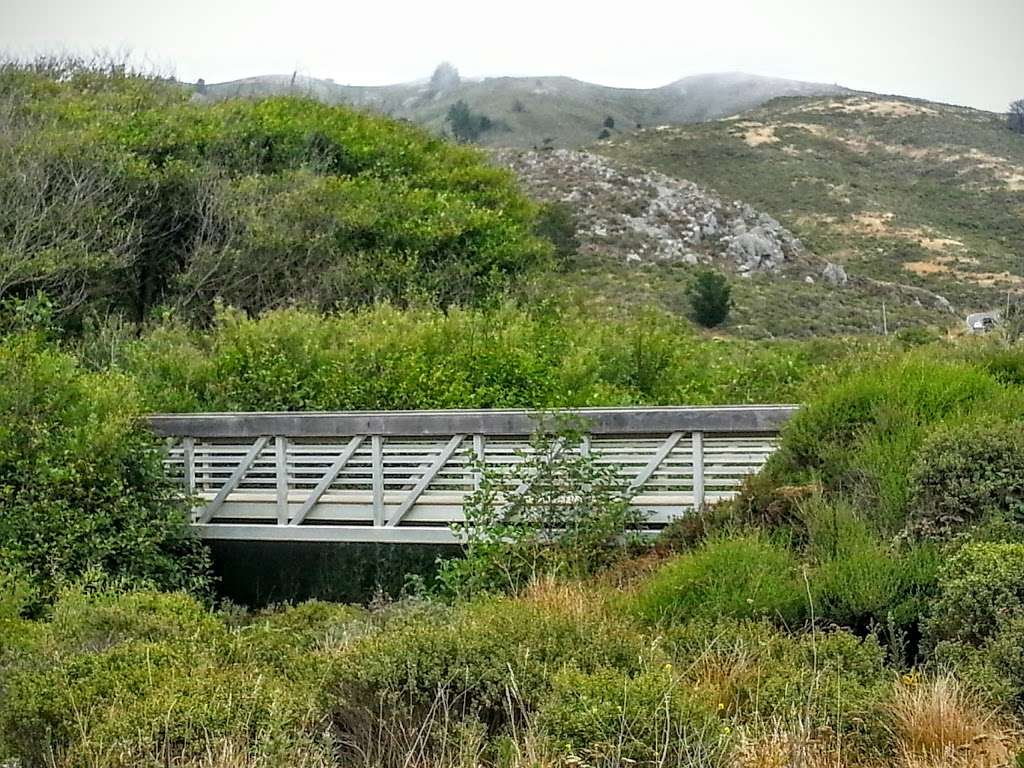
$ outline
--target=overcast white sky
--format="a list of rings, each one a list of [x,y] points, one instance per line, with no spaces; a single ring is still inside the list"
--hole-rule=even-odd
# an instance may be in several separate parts
[[[719,0],[660,2],[641,0],[603,4],[598,0],[517,0],[498,4],[482,0],[433,0],[428,2],[291,0],[0,0],[0,50],[21,54],[57,50],[127,49],[190,81],[203,76],[209,83],[257,74],[298,72],[352,84],[382,84],[426,77],[440,60],[451,60],[465,76],[561,74],[609,85],[646,88],[702,72],[736,71],[844,84],[850,87],[908,95],[1002,111],[1011,99],[1024,96],[1024,0]]]

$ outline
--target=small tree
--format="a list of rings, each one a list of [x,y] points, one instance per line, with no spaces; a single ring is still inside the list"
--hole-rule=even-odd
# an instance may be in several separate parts
[[[1011,103],[1009,108],[1008,123],[1011,130],[1018,133],[1024,134],[1024,97]]]
[[[460,99],[449,108],[446,118],[451,127],[452,133],[457,140],[463,143],[473,142],[483,133],[489,130],[493,125],[489,117],[472,111],[466,102]]]
[[[481,477],[478,488],[464,504],[465,522],[451,526],[465,540],[465,558],[444,561],[440,577],[443,589],[454,596],[485,592],[517,592],[539,577],[557,575],[579,578],[589,576],[626,556],[637,544],[641,515],[630,507],[630,493],[615,469],[579,450],[584,435],[573,426],[555,424],[553,433],[540,428],[520,456],[520,462],[501,469],[476,465]]]
[[[701,325],[708,328],[717,326],[725,321],[733,304],[731,297],[731,287],[725,275],[711,270],[701,270],[689,287],[688,293],[693,319]]]
[[[614,129],[615,125],[615,121],[612,116],[608,116],[604,119],[603,124],[604,128],[609,129]]]
[[[610,132],[607,128],[603,128],[598,137],[599,140],[604,140],[612,137]]]

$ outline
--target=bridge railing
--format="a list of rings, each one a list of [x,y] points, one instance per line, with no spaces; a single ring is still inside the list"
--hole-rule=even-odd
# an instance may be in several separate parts
[[[462,505],[480,481],[479,467],[508,467],[523,460],[541,415],[521,410],[309,413],[248,413],[157,415],[149,419],[154,432],[168,439],[167,465],[196,502],[192,521],[204,538],[216,539],[445,543],[456,542],[449,524],[462,520]],[[756,473],[775,449],[779,430],[796,409],[793,405],[766,406],[582,409],[564,412],[585,434],[579,445],[565,448],[590,454],[596,462],[615,466],[635,508],[643,512],[648,526],[654,530],[699,507],[734,496],[745,476]]]

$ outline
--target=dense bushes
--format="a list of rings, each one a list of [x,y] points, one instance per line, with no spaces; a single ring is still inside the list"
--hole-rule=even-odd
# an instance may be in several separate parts
[[[379,708],[412,707],[426,710],[445,697],[494,726],[534,709],[550,687],[551,674],[570,665],[586,672],[608,667],[628,673],[638,670],[646,653],[644,641],[632,627],[607,615],[580,616],[534,604],[503,599],[471,602],[439,615],[429,612],[399,618],[384,631],[357,643],[345,657],[340,674],[347,698],[374,712]]]
[[[695,336],[683,321],[654,312],[632,320],[589,315],[568,305],[530,312],[509,305],[490,310],[405,310],[382,306],[363,311],[324,316],[302,310],[275,311],[255,320],[227,310],[219,315],[216,327],[203,334],[172,323],[153,328],[140,342],[107,344],[96,364],[109,366],[111,345],[121,367],[138,381],[150,409],[165,411],[291,409],[377,409],[507,407],[547,408],[595,405],[796,402],[828,360],[850,355],[848,346],[708,341]]]
[[[11,336],[0,343],[0,518],[0,560],[6,568],[25,570],[44,593],[51,593],[58,584],[93,569],[170,588],[203,589],[207,566],[206,552],[188,531],[185,514],[186,504],[176,486],[166,477],[154,439],[140,420],[141,403],[132,382],[119,375],[85,373],[71,356],[48,347],[33,335]]]
[[[0,263],[0,299],[46,289],[66,313],[82,306],[101,311],[112,308],[142,319],[158,304],[178,305],[190,319],[207,317],[216,296],[252,312],[305,300],[321,308],[424,298],[442,304],[482,302],[507,288],[514,278],[548,262],[552,247],[533,234],[537,209],[518,191],[509,173],[490,167],[479,153],[442,142],[409,125],[303,99],[289,98],[207,104],[192,102],[186,89],[116,67],[99,68],[70,61],[49,61],[34,65],[0,64],[0,97],[6,117],[0,136],[0,229],[5,246]]]
[[[958,425],[936,431],[921,448],[910,479],[913,490],[914,525],[919,532],[929,535],[947,534],[988,517],[999,516],[1008,521],[1021,522],[1024,517],[1024,426],[1020,423],[1001,424],[991,423]]]
[[[1024,398],[1019,390],[1005,387],[979,364],[952,360],[931,352],[911,352],[863,367],[828,387],[801,410],[785,430],[780,452],[772,459],[768,471],[773,483],[788,484],[820,481],[827,492],[844,494],[871,513],[872,520],[884,529],[897,530],[906,525],[913,497],[912,470],[922,442],[941,426],[970,418],[1014,419],[1024,413]]]
[[[324,765],[332,750],[330,739],[324,732],[327,711],[321,700],[325,660],[306,636],[327,640],[308,611],[298,608],[232,629],[193,599],[182,594],[108,591],[100,586],[99,591],[66,590],[54,606],[51,621],[31,623],[36,632],[35,643],[0,669],[0,755],[17,754],[25,767],[92,765],[124,766],[199,763],[205,759],[234,760],[239,764]],[[269,662],[280,648],[262,644],[273,637],[262,628],[265,623],[289,622],[297,611],[305,634],[289,640],[293,651],[279,667]],[[0,640],[10,639],[10,627],[0,622]]]

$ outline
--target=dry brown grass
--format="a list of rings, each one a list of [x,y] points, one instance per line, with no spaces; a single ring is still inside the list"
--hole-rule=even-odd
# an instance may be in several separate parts
[[[815,732],[801,721],[789,722],[781,720],[774,720],[769,722],[756,723],[744,729],[738,734],[728,760],[728,768],[853,768],[854,763],[845,760],[830,734],[825,732]]]
[[[576,618],[592,615],[604,611],[602,592],[591,585],[587,585],[578,581],[561,579],[554,576],[548,575],[535,578],[521,596],[522,600],[549,611]]]
[[[948,674],[928,679],[905,678],[896,684],[888,707],[900,765],[906,768],[996,768],[1010,765],[1018,744],[1017,736],[993,713],[981,706],[955,678]]]

